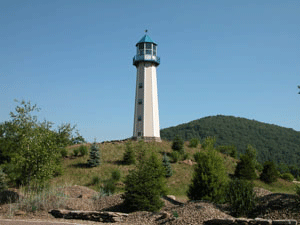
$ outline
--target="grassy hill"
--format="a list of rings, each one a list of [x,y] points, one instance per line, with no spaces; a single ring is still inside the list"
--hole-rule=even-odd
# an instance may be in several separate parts
[[[117,142],[115,143],[112,142],[108,143],[103,143],[99,144],[101,151],[101,165],[93,168],[87,168],[86,165],[89,155],[76,157],[72,156],[74,148],[75,150],[79,146],[70,146],[68,149],[68,157],[63,159],[63,175],[54,178],[51,182],[54,186],[77,185],[86,186],[99,192],[99,187],[108,179],[109,179],[113,170],[118,169],[121,173],[121,181],[117,183],[117,192],[123,192],[124,188],[123,182],[129,171],[135,167],[132,165],[124,165],[121,163],[125,150],[125,146],[124,142]],[[172,163],[173,176],[167,179],[168,194],[174,195],[181,199],[187,199],[186,192],[191,181],[194,167],[188,163],[178,162],[176,163]],[[291,182],[287,182],[280,179],[272,185],[266,185],[259,180],[255,181],[255,186],[262,187],[275,192],[294,193],[294,186]],[[160,143],[144,143],[144,148],[150,148],[157,153],[162,158],[164,152],[168,153],[171,152],[171,142],[167,141],[164,141]],[[233,174],[237,160],[220,153],[224,159],[228,174]],[[194,148],[188,147],[188,142],[186,142],[184,147],[189,159],[193,160],[193,156],[197,151],[202,151],[201,146]],[[100,184],[94,184],[93,179],[97,176],[100,180]],[[136,152],[139,147],[137,142],[132,142]],[[90,143],[85,145],[90,146]]]
[[[284,163],[288,165],[295,165],[300,166],[300,132],[291,129],[247,119],[229,116],[216,115],[218,116],[211,116],[192,121],[191,122],[168,128],[161,130],[161,137],[166,140],[172,140],[177,135],[178,135],[185,140],[189,140],[192,138],[198,138],[202,140],[207,136],[216,137],[216,145],[236,145],[238,152],[243,153],[246,149],[248,144],[251,144],[257,150],[258,156],[258,161],[262,163],[265,161],[273,161],[277,163]]]

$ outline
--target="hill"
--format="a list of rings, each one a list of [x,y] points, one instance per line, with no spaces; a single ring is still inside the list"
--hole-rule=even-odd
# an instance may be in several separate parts
[[[211,116],[203,118],[173,127],[162,129],[161,134],[162,139],[171,140],[177,135],[178,135],[185,140],[189,140],[192,138],[199,138],[200,141],[209,136],[216,137],[216,145],[236,145],[238,152],[243,153],[249,144],[256,148],[259,162],[263,163],[265,161],[273,161],[277,163],[284,163],[288,165],[295,165],[300,166],[300,133],[292,129],[278,126],[238,117],[218,115],[216,116]]]

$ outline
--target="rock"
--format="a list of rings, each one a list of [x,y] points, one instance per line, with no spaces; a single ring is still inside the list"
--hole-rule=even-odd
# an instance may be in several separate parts
[[[235,219],[214,219],[210,220],[206,221],[205,220],[204,225],[222,225],[220,224],[225,225],[234,225],[235,223]]]
[[[92,221],[107,222],[122,222],[123,218],[128,216],[129,215],[124,213],[110,212],[88,211],[79,211],[61,210],[50,210],[52,211],[48,212],[56,218],[75,219],[88,220]]]
[[[171,199],[176,200],[176,197],[173,195],[167,195],[167,197]]]
[[[17,211],[15,211],[14,215],[18,216],[25,215],[26,215],[26,212],[19,210]]]

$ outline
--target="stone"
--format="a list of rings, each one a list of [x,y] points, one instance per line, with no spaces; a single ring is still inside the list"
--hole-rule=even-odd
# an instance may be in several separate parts
[[[235,219],[213,219],[211,220],[206,221],[205,220],[204,225],[234,225],[235,223]]]
[[[272,223],[272,225],[297,225],[297,221],[295,220],[274,220]]]

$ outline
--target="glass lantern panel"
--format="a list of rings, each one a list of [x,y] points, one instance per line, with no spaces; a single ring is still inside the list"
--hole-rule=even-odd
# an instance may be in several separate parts
[[[139,55],[144,55],[144,50],[139,50]]]
[[[150,54],[151,55],[152,54],[152,50],[150,49],[151,50],[147,49],[146,50],[146,54]]]
[[[140,43],[139,45],[139,49],[144,49],[144,43]]]
[[[153,44],[149,43],[146,43],[146,49],[152,49],[152,46],[151,45]]]

